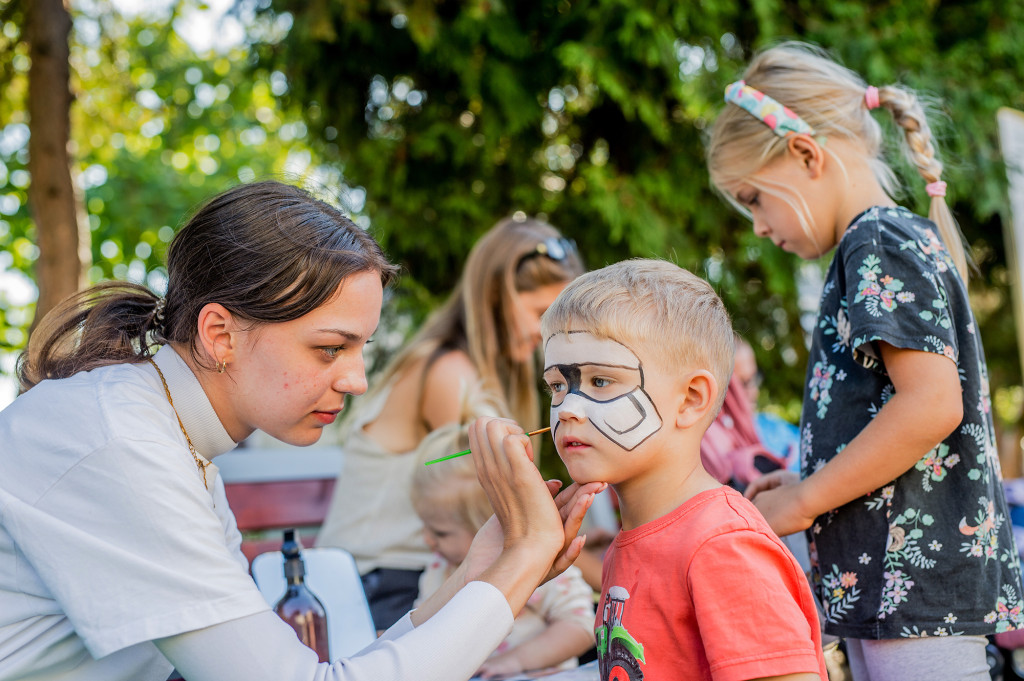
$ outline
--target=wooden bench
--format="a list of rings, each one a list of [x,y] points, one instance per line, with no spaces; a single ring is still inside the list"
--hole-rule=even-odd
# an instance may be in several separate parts
[[[263,448],[244,447],[218,457],[215,462],[219,468],[229,502],[243,536],[242,551],[250,562],[259,554],[280,549],[281,531],[287,528],[297,528],[303,546],[311,547],[329,508],[336,477],[341,467],[341,453],[338,448],[326,447],[275,447]]]

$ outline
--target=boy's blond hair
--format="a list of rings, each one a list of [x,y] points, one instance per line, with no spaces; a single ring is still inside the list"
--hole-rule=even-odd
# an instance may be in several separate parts
[[[730,318],[721,299],[706,281],[675,264],[663,260],[631,259],[580,276],[567,286],[541,318],[541,331],[545,340],[560,332],[584,331],[620,342],[635,351],[639,349],[656,357],[670,370],[680,372],[703,368],[711,372],[719,385],[715,414],[722,405],[733,367],[734,337]]]
[[[411,491],[411,501],[416,512],[421,515],[427,509],[447,509],[466,529],[475,534],[494,512],[484,490],[478,480],[472,456],[467,455],[428,466],[420,465],[414,472]],[[468,427],[457,424],[451,424],[432,431],[419,445],[418,458],[423,461],[431,460],[469,448]]]

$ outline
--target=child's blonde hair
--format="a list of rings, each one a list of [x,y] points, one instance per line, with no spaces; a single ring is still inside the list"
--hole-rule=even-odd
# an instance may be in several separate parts
[[[559,332],[584,331],[620,342],[633,349],[641,348],[662,360],[665,366],[674,371],[701,368],[709,370],[718,382],[717,409],[722,405],[733,366],[734,342],[731,322],[722,300],[705,280],[672,263],[660,260],[631,259],[580,276],[568,285],[541,318],[542,335],[546,339]]]
[[[861,145],[877,181],[890,196],[898,194],[899,184],[895,174],[883,158],[883,131],[866,104],[867,85],[859,75],[837,63],[824,51],[803,43],[787,42],[760,52],[750,63],[742,77],[747,84],[789,108],[813,128],[815,137],[825,137],[824,149],[828,154],[827,140],[841,138]],[[797,204],[783,186],[755,179],[753,175],[786,152],[787,142],[759,119],[737,105],[727,105],[714,124],[707,152],[707,162],[712,182],[741,213],[750,214],[722,188],[738,181],[748,182],[759,190],[788,202],[800,218],[804,230],[810,237],[806,206]],[[887,109],[904,132],[903,151],[928,184],[941,181],[943,163],[938,159],[924,108],[916,95],[909,89],[896,85],[877,87],[878,105]],[[943,196],[932,196],[928,217],[938,226],[941,236],[963,279],[967,282],[967,257],[961,233]],[[841,160],[831,153],[842,169]]]
[[[425,510],[442,508],[448,510],[466,529],[475,534],[493,513],[489,500],[478,480],[474,463],[471,454],[430,465],[420,465],[413,474],[411,497],[412,504],[417,513],[422,515]],[[465,425],[451,424],[432,431],[419,446],[419,460],[426,461],[464,450],[469,448],[468,429]]]

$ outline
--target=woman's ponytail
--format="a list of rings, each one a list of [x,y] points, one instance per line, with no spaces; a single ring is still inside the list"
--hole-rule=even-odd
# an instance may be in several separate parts
[[[969,274],[969,260],[962,234],[945,200],[945,183],[941,180],[943,165],[937,156],[932,140],[933,136],[923,106],[913,93],[898,86],[892,85],[878,88],[880,105],[890,111],[895,121],[904,131],[905,140],[904,151],[928,185],[928,193],[931,198],[928,217],[936,224],[956,267],[966,284]]]
[[[110,364],[141,361],[150,355],[150,345],[162,342],[162,299],[143,286],[124,282],[105,282],[70,296],[47,314],[32,333],[25,351],[18,357],[17,370],[21,391],[25,392],[43,380],[65,378],[81,371],[86,371]]]

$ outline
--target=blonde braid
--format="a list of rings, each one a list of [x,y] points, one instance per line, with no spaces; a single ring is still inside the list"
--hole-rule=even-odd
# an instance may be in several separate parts
[[[923,107],[917,97],[911,92],[894,85],[879,87],[879,104],[890,111],[896,123],[904,130],[905,140],[904,150],[907,157],[917,168],[919,173],[927,183],[940,182],[944,166],[937,156],[932,140],[933,136]],[[943,196],[931,196],[928,218],[935,223],[959,273],[966,284],[968,280],[968,258],[962,234]]]

